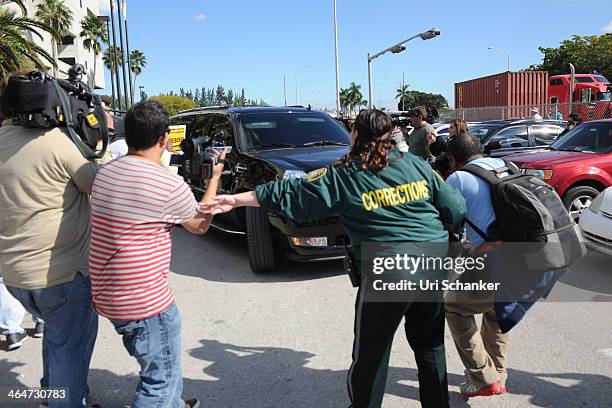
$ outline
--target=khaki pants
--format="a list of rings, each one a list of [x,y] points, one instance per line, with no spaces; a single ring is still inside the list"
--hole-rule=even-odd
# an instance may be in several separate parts
[[[470,381],[477,387],[481,388],[499,381],[503,387],[507,379],[506,362],[507,350],[510,336],[508,332],[503,335],[496,320],[493,301],[468,302],[445,302],[446,318],[459,355],[465,367]],[[475,318],[476,314],[482,314],[482,324],[479,331]]]

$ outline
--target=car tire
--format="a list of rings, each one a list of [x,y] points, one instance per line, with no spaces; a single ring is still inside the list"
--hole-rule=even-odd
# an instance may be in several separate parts
[[[564,205],[576,223],[577,223],[582,212],[590,205],[592,201],[600,192],[595,188],[588,186],[578,186],[573,188],[572,188],[565,193],[563,200]]]
[[[246,223],[247,243],[249,254],[249,260],[251,268],[254,273],[262,273],[270,271],[276,268],[277,264],[277,257],[275,249],[272,227],[268,219],[267,213],[260,208],[252,207],[246,207]]]

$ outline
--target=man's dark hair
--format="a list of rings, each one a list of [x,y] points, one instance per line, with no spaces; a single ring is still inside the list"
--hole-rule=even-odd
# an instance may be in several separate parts
[[[581,124],[582,120],[583,120],[581,115],[577,113],[573,113],[569,115],[569,117],[574,123]]]
[[[411,117],[416,117],[421,116],[424,121],[426,121],[428,117],[426,108],[423,106],[418,106],[410,110],[409,115]]]
[[[482,148],[479,139],[469,132],[466,132],[449,138],[447,149],[447,154],[453,157],[456,161],[462,165],[466,164],[470,158],[475,155],[482,154]]]
[[[169,125],[169,116],[167,112],[159,102],[150,100],[146,100],[138,103],[131,107],[126,116],[125,121],[125,136],[128,147],[137,150],[144,150],[152,147],[156,144],[160,137],[164,136]]]

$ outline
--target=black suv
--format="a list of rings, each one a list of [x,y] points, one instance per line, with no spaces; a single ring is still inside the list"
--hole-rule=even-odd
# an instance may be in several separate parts
[[[528,120],[505,121],[488,121],[469,127],[470,131],[479,138],[483,147],[484,153],[493,157],[499,157],[528,150],[541,148],[550,144],[556,140],[559,135],[565,128],[565,123],[561,121],[548,120],[538,121],[527,119]]]
[[[192,170],[191,162],[194,142],[200,146],[199,151],[211,147],[231,146],[233,150],[226,156],[226,166],[221,178],[219,194],[232,194],[253,190],[255,186],[272,181],[290,178],[301,178],[309,172],[328,165],[349,152],[350,136],[340,123],[327,114],[299,107],[243,107],[239,108],[203,108],[180,112],[171,118],[171,126],[181,125],[186,126],[185,139],[182,144],[184,160],[179,172],[190,185],[198,200],[205,190],[207,180]],[[228,214],[216,216],[211,227],[230,233],[246,234],[251,268],[255,272],[264,272],[274,269],[283,255],[301,261],[339,258],[344,255],[347,239],[344,229],[337,218],[298,224],[278,214],[269,214],[258,208],[240,208]]]

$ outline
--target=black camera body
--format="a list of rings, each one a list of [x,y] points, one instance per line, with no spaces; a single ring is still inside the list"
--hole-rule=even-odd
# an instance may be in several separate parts
[[[39,128],[48,129],[57,127],[66,129],[68,135],[84,157],[89,159],[103,157],[108,143],[108,131],[105,113],[99,97],[91,92],[88,86],[79,80],[84,71],[83,65],[78,64],[69,69],[69,80],[61,80],[39,71],[33,71],[25,75],[11,77],[4,92],[0,97],[0,103],[6,107],[15,125],[31,128]],[[103,140],[103,148],[100,152],[96,151],[99,139]]]
[[[391,116],[392,125],[395,127],[400,127],[404,128],[412,126],[411,125],[411,124],[409,116]]]
[[[228,154],[231,150],[231,147],[222,146],[204,147],[211,140],[207,137],[193,139],[186,139],[181,142],[182,155],[172,155],[170,165],[178,165],[180,174],[195,183],[204,186],[206,180],[212,179],[214,166],[219,163],[219,155],[225,150]]]

